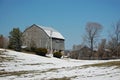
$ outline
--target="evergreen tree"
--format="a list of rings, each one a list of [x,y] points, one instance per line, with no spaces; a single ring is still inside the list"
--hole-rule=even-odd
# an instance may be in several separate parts
[[[9,48],[13,49],[17,51],[21,51],[22,42],[21,38],[22,36],[22,32],[18,29],[20,28],[13,28],[13,30],[8,34],[10,34],[9,39]]]

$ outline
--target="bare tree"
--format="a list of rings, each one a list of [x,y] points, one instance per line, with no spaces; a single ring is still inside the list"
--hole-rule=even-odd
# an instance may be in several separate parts
[[[91,55],[88,56],[91,58],[93,54],[92,53],[93,53],[93,49],[96,41],[97,40],[102,29],[102,25],[98,23],[94,22],[91,22],[87,23],[85,30],[86,29],[85,41],[86,40],[88,45],[89,45],[91,49]]]
[[[7,37],[5,37],[2,35],[0,35],[0,48],[4,48],[6,52],[6,48],[8,47],[8,41],[9,41]]]
[[[112,51],[112,55],[115,56],[119,57],[120,55],[120,21],[119,21],[111,27],[113,27],[113,33],[114,34],[110,35],[110,39],[108,43],[108,48]]]
[[[4,36],[2,35],[0,35],[0,48],[3,48],[4,43],[3,45],[4,40]]]
[[[98,59],[102,59],[103,55],[105,51],[106,39],[102,39],[100,45],[99,43],[98,52]]]
[[[5,50],[5,52],[7,47],[8,49],[8,46],[9,41],[8,37],[4,37],[4,40],[3,45],[4,43],[3,47]]]
[[[120,45],[120,21],[119,21],[115,24],[114,29],[115,27],[115,35],[117,45],[116,43],[117,46],[116,49],[117,57],[119,57],[120,51],[119,53]]]
[[[113,26],[115,31],[115,37],[118,45],[120,41],[120,21],[119,21]]]

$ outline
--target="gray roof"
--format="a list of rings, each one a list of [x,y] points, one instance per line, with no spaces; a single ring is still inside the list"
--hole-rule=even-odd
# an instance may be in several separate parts
[[[53,36],[52,37],[52,38],[65,39],[61,33],[54,29],[50,27],[47,27],[36,25],[41,28],[46,32],[49,37]]]

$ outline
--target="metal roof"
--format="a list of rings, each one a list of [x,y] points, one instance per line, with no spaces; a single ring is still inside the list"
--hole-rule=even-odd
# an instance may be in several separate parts
[[[54,29],[50,27],[47,27],[36,25],[41,28],[46,32],[49,37],[53,36],[52,37],[52,38],[65,39],[61,33]]]

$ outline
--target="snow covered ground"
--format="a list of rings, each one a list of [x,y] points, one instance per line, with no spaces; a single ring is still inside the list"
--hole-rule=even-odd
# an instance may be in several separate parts
[[[117,66],[101,67],[93,66],[83,66],[86,65],[95,64],[108,62],[115,61],[120,61],[120,59],[114,60],[83,60],[65,59],[61,59],[53,58],[43,57],[36,55],[27,53],[17,52],[9,50],[7,50],[7,52],[0,53],[0,80],[120,80],[120,65],[119,67]],[[2,50],[1,48],[0,51]]]

